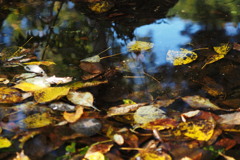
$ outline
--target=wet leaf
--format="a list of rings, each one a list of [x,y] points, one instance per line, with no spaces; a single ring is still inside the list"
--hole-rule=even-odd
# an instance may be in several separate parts
[[[28,128],[26,129],[38,128],[50,125],[53,121],[52,117],[47,113],[37,113],[32,115],[31,115],[20,121],[17,123],[19,124],[21,128]]]
[[[31,84],[39,86],[43,88],[50,87],[50,84],[47,80],[46,82],[46,77],[34,77],[32,78],[28,78],[24,80],[24,81],[28,83],[33,83]]]
[[[23,91],[27,92],[31,92],[39,90],[46,87],[40,86],[35,84],[22,81],[22,82],[14,86],[14,88],[17,88]]]
[[[220,118],[217,122],[221,124],[236,125],[240,125],[240,120],[239,115],[240,117],[240,112],[234,112],[236,113],[232,113],[220,115]]]
[[[215,62],[225,57],[226,54],[231,50],[231,46],[230,43],[224,43],[219,46],[213,47],[214,50],[217,54],[207,57],[207,58],[203,67],[202,68],[202,69],[207,65]]]
[[[96,62],[82,62],[84,61],[80,62],[80,68],[85,71],[92,74],[100,74],[104,72],[104,69],[102,65],[100,64],[102,63]]]
[[[102,154],[109,152],[113,145],[112,143],[96,142],[98,143],[91,145],[85,156],[85,158],[92,158],[92,160],[96,160],[95,159],[96,156],[100,158],[104,158],[104,155]]]
[[[110,117],[110,116],[119,115],[123,115],[130,112],[130,111],[134,111],[138,109],[140,107],[144,105],[145,104],[129,104],[131,105],[127,104],[125,104],[118,106],[109,108],[107,115]]]
[[[157,120],[147,123],[141,126],[141,128],[147,129],[151,129],[151,130],[155,129],[160,130],[168,129],[172,129],[176,127],[177,127],[178,124],[176,120],[172,119],[157,119]]]
[[[27,71],[40,74],[45,74],[45,71],[40,67],[38,66],[40,65],[26,65],[28,66],[24,66],[24,69]]]
[[[50,61],[34,61],[36,62],[32,62],[22,63],[25,65],[45,65],[46,66],[55,65],[55,63]]]
[[[11,140],[10,142],[7,138],[3,137],[0,137],[0,149],[3,148],[7,148],[11,146],[12,145]]]
[[[214,110],[223,110],[214,104],[208,99],[197,95],[193,96],[190,96],[182,97],[182,100],[187,103],[193,108],[198,108],[196,109],[202,108]]]
[[[158,108],[153,106],[154,105],[150,105],[146,106],[143,106],[137,109],[137,110],[134,114],[134,119],[135,123],[140,124],[144,124],[148,123],[152,121],[155,121],[157,119],[161,119],[166,118],[165,112],[162,110]]]
[[[48,83],[53,84],[61,84],[68,83],[72,81],[72,77],[59,77],[54,76],[50,77],[47,77],[45,78]]]
[[[98,85],[108,83],[108,81],[99,81],[85,82],[81,82],[80,81],[73,83],[65,86],[68,87],[69,87],[73,90],[77,90],[77,89],[89,87],[98,86]]]
[[[108,11],[113,7],[113,3],[107,0],[101,0],[103,1],[99,1],[94,3],[94,2],[90,4],[89,3],[89,7],[93,12],[98,13],[103,13]]]
[[[135,102],[130,99],[123,99],[123,103],[126,104],[137,104]]]
[[[179,51],[169,50],[167,53],[167,57],[166,59],[171,62],[174,66],[179,65],[189,64],[190,63],[196,60],[198,56],[195,52],[185,49],[181,48],[181,51]]]
[[[78,105],[87,106],[92,107],[93,105],[94,99],[93,95],[89,92],[80,92],[70,91],[67,96],[68,100],[72,102],[73,104]]]
[[[89,57],[81,60],[81,62],[100,62],[100,60],[101,60],[99,55],[94,55],[96,56]]]
[[[74,113],[69,113],[65,111],[63,115],[64,119],[69,122],[71,123],[75,122],[82,116],[83,112],[83,107],[81,106],[77,106],[76,108],[76,112]]]
[[[141,41],[133,41],[127,44],[128,51],[133,52],[131,51],[136,52],[146,51],[152,49],[154,45],[153,43]]]
[[[15,153],[18,155],[12,160],[30,160],[30,158],[24,154],[24,152],[22,149],[21,153],[16,152],[18,153]]]
[[[200,121],[192,122],[193,121],[187,122],[181,122],[178,126],[179,130],[180,128],[181,134],[182,134],[193,139],[195,139],[201,141],[206,141],[210,140],[213,135],[214,131],[215,125],[213,122],[205,120],[198,120]]]
[[[0,85],[1,83],[4,84],[8,84],[10,81],[6,78],[0,78]]]
[[[105,156],[100,152],[93,152],[95,153],[88,154],[84,157],[88,160],[105,160]]]
[[[122,135],[118,134],[114,134],[112,140],[113,138],[113,141],[119,145],[123,145],[124,143],[124,139]]]
[[[26,132],[28,133],[19,139],[20,145],[19,143],[19,148],[23,148],[23,147],[25,143],[25,142],[32,138],[36,135],[40,134],[42,132],[35,130],[37,131]]]
[[[53,100],[55,100],[67,95],[69,91],[70,88],[66,87],[48,87],[50,88],[45,88],[38,90],[34,92],[34,98],[36,102],[41,103],[49,102]]]
[[[23,99],[21,92],[19,90],[12,88],[4,87],[0,87],[0,103],[14,103],[21,102]]]
[[[133,160],[139,160],[137,159],[146,160],[172,160],[171,156],[165,153],[164,152],[160,154],[155,154],[157,153],[144,151],[142,152],[141,152],[134,156],[135,157],[130,159]]]

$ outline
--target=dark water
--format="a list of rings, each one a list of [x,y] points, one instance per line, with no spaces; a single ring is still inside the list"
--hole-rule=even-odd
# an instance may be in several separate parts
[[[112,47],[100,56],[113,55],[119,53],[122,55],[102,60],[104,68],[113,68],[120,65],[122,67],[115,78],[109,77],[114,81],[109,84],[108,88],[100,88],[96,96],[101,95],[97,104],[101,108],[101,104],[117,102],[123,98],[129,98],[139,102],[150,101],[154,99],[175,98],[179,96],[197,94],[208,95],[201,89],[201,85],[206,82],[202,79],[206,76],[210,77],[222,87],[225,89],[225,94],[232,98],[239,98],[239,90],[233,91],[240,86],[239,77],[240,59],[238,53],[233,51],[227,58],[218,62],[208,65],[203,71],[201,68],[204,64],[204,58],[212,51],[212,47],[220,45],[222,43],[230,43],[239,42],[240,0],[210,0],[206,1],[198,0],[185,0],[160,2],[154,1],[147,3],[143,1],[113,1],[110,7],[106,12],[98,13],[91,11],[87,3],[79,1],[69,1],[65,2],[55,1],[22,1],[2,2],[0,9],[0,44],[2,49],[13,45],[22,46],[30,37],[34,37],[25,47],[35,47],[35,53],[39,60],[49,60],[53,61],[58,65],[46,68],[48,75],[65,76],[69,76],[74,78],[74,80],[81,80],[81,76],[85,73],[79,67],[80,60],[98,54],[102,51],[110,47]],[[166,60],[166,55],[169,50],[174,50],[179,51],[181,47],[189,50],[203,48],[210,48],[210,51],[199,50],[200,59],[188,65],[173,67],[173,65]],[[139,55],[129,52],[126,45],[133,40],[138,41],[145,41],[153,43],[154,47],[150,50]],[[1,75],[8,74],[17,73],[14,68],[6,69],[1,68]]]

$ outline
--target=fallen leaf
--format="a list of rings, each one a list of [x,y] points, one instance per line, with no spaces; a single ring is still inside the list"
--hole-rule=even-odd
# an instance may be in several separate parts
[[[80,68],[85,71],[92,74],[100,74],[104,72],[105,71],[102,65],[100,64],[102,63],[96,62],[82,62],[84,61],[80,62]]]
[[[100,152],[96,152],[89,154],[85,155],[85,158],[88,160],[105,160],[105,156]]]
[[[25,65],[45,65],[46,66],[55,65],[55,63],[50,61],[34,61],[36,62],[32,62],[22,63]]]
[[[127,47],[129,52],[138,52],[145,51],[149,50],[153,48],[154,44],[152,43],[141,41],[133,41],[129,43],[128,42]]]
[[[77,89],[89,87],[98,86],[98,85],[108,83],[108,81],[99,81],[85,82],[77,81],[79,82],[77,82],[70,84],[66,85],[66,87],[69,87],[73,90],[77,90]]]
[[[95,158],[96,156],[100,158],[102,158],[103,157],[104,159],[104,155],[102,154],[109,152],[113,145],[112,143],[108,143],[98,142],[95,144],[91,145],[86,154],[85,153],[85,158],[88,158],[90,160],[90,158],[92,158],[91,160],[95,160]]]
[[[59,77],[54,76],[50,77],[46,77],[45,79],[48,83],[53,84],[61,84],[68,83],[72,81],[72,77]]]
[[[234,112],[236,113],[231,113],[227,114],[219,115],[220,118],[217,122],[221,124],[236,125],[240,125],[240,117],[239,119],[240,115],[240,112]]]
[[[133,116],[134,118],[135,123],[140,124],[144,124],[148,123],[152,121],[155,121],[157,119],[161,119],[166,118],[165,112],[162,110],[158,108],[151,105],[147,105],[149,106],[143,106],[137,109]]]
[[[12,88],[4,87],[0,87],[0,103],[14,103],[21,102],[23,99],[22,94],[19,90]]]
[[[50,88],[45,88],[38,90],[34,92],[34,98],[36,102],[41,103],[50,102],[50,101],[58,99],[68,94],[70,88],[66,87],[48,87]]]
[[[49,104],[49,107],[53,109],[53,110],[62,111],[75,111],[76,110],[75,105],[71,105],[66,103],[60,102],[57,102]]]
[[[23,67],[25,68],[24,69],[27,71],[40,74],[45,75],[46,74],[44,70],[40,67],[37,65],[27,65]]]
[[[38,128],[50,125],[53,121],[52,117],[47,113],[37,113],[32,115],[31,115],[22,120],[18,122],[17,122],[21,128],[28,128],[26,129]]]
[[[3,148],[7,148],[11,146],[12,145],[11,140],[10,142],[7,138],[3,137],[0,137],[0,149]]]
[[[215,110],[224,110],[220,108],[214,104],[208,99],[197,95],[193,96],[190,96],[182,97],[182,100],[187,103],[193,108],[197,108],[197,109],[201,108]]]
[[[110,1],[106,0],[102,0],[102,1],[90,3],[89,5],[89,9],[96,13],[103,13],[108,11],[115,5]]]
[[[15,153],[18,155],[12,160],[30,160],[28,156],[25,155],[23,150],[22,149],[21,153],[16,152],[18,153]]]
[[[171,156],[163,152],[159,153],[149,152],[151,151],[147,152],[149,151],[143,151],[137,154],[132,158],[130,159],[133,160],[138,160],[136,159],[145,160],[172,160]]]
[[[81,60],[81,62],[100,62],[101,59],[99,55],[94,55],[96,56],[89,57]]]
[[[50,87],[51,84],[47,81],[46,82],[46,77],[44,77],[36,76],[38,77],[28,78],[23,81],[30,83],[31,83],[35,85],[39,86],[43,88]]]
[[[94,99],[93,95],[89,92],[82,92],[70,91],[67,95],[68,100],[72,102],[73,104],[78,105],[87,106],[92,107],[93,105]]]
[[[74,113],[69,113],[65,111],[63,115],[64,119],[69,122],[71,123],[75,122],[82,116],[83,112],[83,107],[81,106],[77,106],[76,108],[76,112]]]
[[[147,123],[141,126],[141,128],[155,130],[153,129],[160,130],[168,129],[172,129],[176,127],[177,127],[178,123],[176,120],[168,118],[164,118],[166,119],[158,119],[154,121]]]
[[[167,57],[166,59],[171,62],[174,66],[179,65],[189,64],[190,63],[196,60],[198,56],[195,52],[191,51],[190,51],[186,49],[181,48],[181,51],[179,51],[169,50],[167,53]]]
[[[31,92],[39,90],[46,87],[41,86],[31,83],[23,81],[18,84],[13,87],[16,88],[17,88],[23,91],[27,92]]]

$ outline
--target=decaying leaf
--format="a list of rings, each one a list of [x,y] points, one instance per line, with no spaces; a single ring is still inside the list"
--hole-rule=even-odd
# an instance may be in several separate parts
[[[81,106],[77,106],[76,108],[76,112],[74,113],[69,113],[65,111],[63,115],[64,119],[69,122],[71,123],[75,122],[82,116],[83,112],[83,107]]]
[[[34,136],[39,134],[42,133],[38,130],[34,131],[31,131],[27,132],[27,134],[23,136],[19,139],[20,145],[19,143],[19,148],[21,148],[22,149],[25,143],[26,142],[30,139],[34,137]]]
[[[167,57],[166,59],[171,62],[174,66],[179,65],[189,64],[190,63],[196,60],[198,56],[195,52],[185,49],[181,48],[181,50],[179,51],[169,50],[167,53]]]
[[[80,66],[81,69],[89,73],[94,74],[100,74],[104,72],[105,71],[101,63],[99,62],[85,62],[81,61],[79,66]]]
[[[187,103],[193,108],[198,108],[196,109],[202,108],[214,110],[223,110],[216,105],[212,103],[209,99],[196,95],[194,96],[190,96],[182,97],[182,100]]]
[[[153,48],[154,44],[152,43],[141,41],[133,41],[129,43],[128,42],[127,47],[129,52],[138,52],[145,51],[149,50]]]
[[[14,103],[21,102],[23,99],[22,94],[19,90],[12,88],[4,87],[0,87],[0,103]]]
[[[105,157],[103,153],[99,152],[95,152],[90,154],[85,155],[85,158],[89,160],[105,160]]]
[[[161,119],[166,118],[165,112],[162,110],[158,108],[153,106],[154,105],[150,105],[146,106],[143,106],[137,109],[137,110],[134,114],[134,119],[135,123],[140,124],[144,124],[148,123],[157,119]]]
[[[147,123],[141,126],[141,128],[147,129],[151,129],[151,130],[155,129],[160,130],[168,129],[172,129],[176,127],[177,127],[178,123],[176,120],[168,118],[164,118],[166,119],[158,119],[154,121]]]
[[[98,13],[103,13],[108,11],[112,8],[114,4],[111,2],[107,0],[101,0],[103,1],[94,2],[89,4],[89,7],[93,12]]]
[[[66,87],[48,87],[50,88],[45,88],[38,90],[34,92],[34,99],[39,103],[43,103],[58,99],[68,94],[70,88]]]
[[[201,120],[197,121],[194,122],[192,121],[186,122],[181,122],[178,126],[180,132],[175,132],[177,137],[178,134],[180,136],[181,134],[191,138],[194,139],[201,141],[208,141],[213,136],[215,125],[213,122],[205,120]]]
[[[52,117],[47,113],[38,113],[31,115],[20,121],[18,123],[21,128],[25,128],[29,129],[34,128],[38,128],[46,126],[51,124],[53,121]]]
[[[66,103],[60,102],[57,102],[49,104],[49,107],[53,109],[53,110],[62,111],[75,111],[76,109],[75,110],[75,105],[71,105]]]
[[[7,148],[11,146],[12,145],[11,140],[10,142],[7,138],[3,137],[0,137],[0,149],[3,148]]]
[[[45,78],[48,83],[53,84],[61,84],[68,83],[72,81],[72,77],[62,77],[50,76],[52,77],[47,77]]]
[[[207,65],[215,62],[225,57],[226,54],[231,50],[231,46],[230,43],[222,43],[224,44],[219,45],[221,46],[213,47],[214,50],[217,54],[210,56],[206,59],[204,66],[203,65],[202,69]]]
[[[36,61],[32,62],[22,63],[25,65],[45,65],[46,66],[55,65],[55,63],[50,61]]]
[[[72,102],[73,104],[78,105],[87,106],[92,107],[93,105],[94,99],[93,95],[89,92],[82,92],[70,91],[67,96],[68,100]]]
[[[31,84],[39,86],[43,88],[50,87],[51,84],[47,81],[46,82],[46,77],[44,77],[36,76],[38,77],[28,78],[23,81],[30,83],[33,83]]]
[[[4,84],[8,84],[10,81],[6,78],[0,78],[0,85],[1,83]]]
[[[98,142],[98,143],[91,145],[86,154],[85,157],[86,158],[90,160],[91,157],[92,160],[96,159],[96,157],[100,158],[99,160],[102,158],[104,158],[104,155],[103,154],[108,152],[111,149],[113,145],[112,143],[104,143]]]

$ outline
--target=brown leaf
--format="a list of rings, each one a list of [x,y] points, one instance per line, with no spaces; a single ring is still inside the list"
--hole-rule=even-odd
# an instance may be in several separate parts
[[[240,112],[237,112],[233,113],[220,115],[220,118],[217,122],[221,124],[236,125],[240,125],[240,117],[239,119],[240,115]]]
[[[75,122],[82,116],[83,112],[83,107],[81,106],[77,106],[76,108],[76,112],[74,113],[69,113],[65,111],[63,115],[64,119],[71,123]]]
[[[19,102],[23,100],[22,95],[20,91],[16,89],[5,87],[0,87],[0,103],[15,103]]]
[[[100,74],[104,72],[104,70],[102,66],[99,62],[80,62],[80,68],[85,71],[93,74]]]

